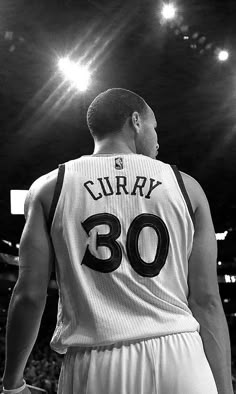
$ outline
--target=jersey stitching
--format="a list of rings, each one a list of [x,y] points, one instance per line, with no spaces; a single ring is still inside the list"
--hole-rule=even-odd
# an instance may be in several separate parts
[[[52,225],[55,215],[56,210],[58,205],[58,202],[60,198],[61,192],[63,185],[64,178],[65,172],[65,164],[61,164],[63,165],[59,165],[57,180],[56,185],[54,191],[53,199],[51,205],[49,215],[48,225],[49,231],[51,231]]]
[[[181,175],[177,167],[173,165],[171,165],[172,173],[174,173],[174,177],[175,181],[178,186],[180,193],[185,203],[185,205],[187,209],[187,211],[191,219],[191,221],[193,225],[193,227],[195,226],[194,223],[194,213],[192,207],[191,201],[189,197],[186,189]],[[180,176],[181,181],[182,180],[184,188],[185,188],[186,194],[189,200],[190,206],[188,204],[185,195],[181,186],[180,181],[177,176],[177,170]],[[190,207],[191,205],[191,209]]]

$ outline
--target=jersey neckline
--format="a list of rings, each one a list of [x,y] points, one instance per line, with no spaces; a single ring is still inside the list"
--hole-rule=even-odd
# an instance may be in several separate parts
[[[134,155],[143,156],[142,154],[132,153],[105,153],[103,154],[98,154],[84,155],[81,157],[104,157],[109,156],[107,157],[114,156],[123,156]]]

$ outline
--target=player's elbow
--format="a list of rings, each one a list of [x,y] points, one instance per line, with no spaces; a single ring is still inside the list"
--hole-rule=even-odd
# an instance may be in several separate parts
[[[35,304],[36,305],[45,303],[47,296],[47,291],[43,289],[42,285],[41,288],[37,286],[37,287],[29,285],[26,285],[26,283],[19,280],[18,281],[14,289],[14,293],[16,294],[23,299],[24,299]]]
[[[192,310],[199,309],[208,310],[220,308],[222,307],[222,303],[221,298],[219,293],[214,293],[216,294],[202,294],[201,297],[195,298],[194,298],[190,296],[188,300],[188,304],[190,309]]]

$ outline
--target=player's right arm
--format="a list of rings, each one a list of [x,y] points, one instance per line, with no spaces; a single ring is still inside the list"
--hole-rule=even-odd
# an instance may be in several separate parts
[[[198,182],[186,174],[182,173],[183,179],[193,207],[195,220],[195,231],[192,252],[189,261],[189,271],[188,276],[189,294],[188,303],[193,315],[200,324],[200,334],[203,342],[205,353],[213,373],[219,394],[233,394],[231,366],[231,352],[229,332],[227,323],[219,291],[217,275],[217,243],[209,205],[206,196]]]

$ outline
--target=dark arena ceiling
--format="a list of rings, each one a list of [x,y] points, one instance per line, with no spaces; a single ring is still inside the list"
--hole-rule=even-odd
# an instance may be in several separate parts
[[[1,238],[18,242],[23,228],[24,217],[10,214],[10,189],[28,189],[36,178],[54,169],[62,162],[93,152],[93,143],[86,125],[86,112],[89,104],[97,94],[111,87],[120,87],[133,90],[142,96],[153,109],[157,117],[160,148],[159,160],[178,165],[179,169],[196,178],[205,190],[211,207],[216,233],[236,227],[236,55],[236,0],[177,0],[178,18],[174,22],[163,23],[160,12],[163,2],[155,0],[39,0],[1,0],[0,5],[0,152],[0,170],[1,188],[0,192]],[[92,81],[87,91],[79,92],[69,86],[58,70],[58,58],[69,55],[74,60],[82,59],[92,65]],[[218,48],[226,48],[230,54],[229,61],[219,62],[216,55]]]

